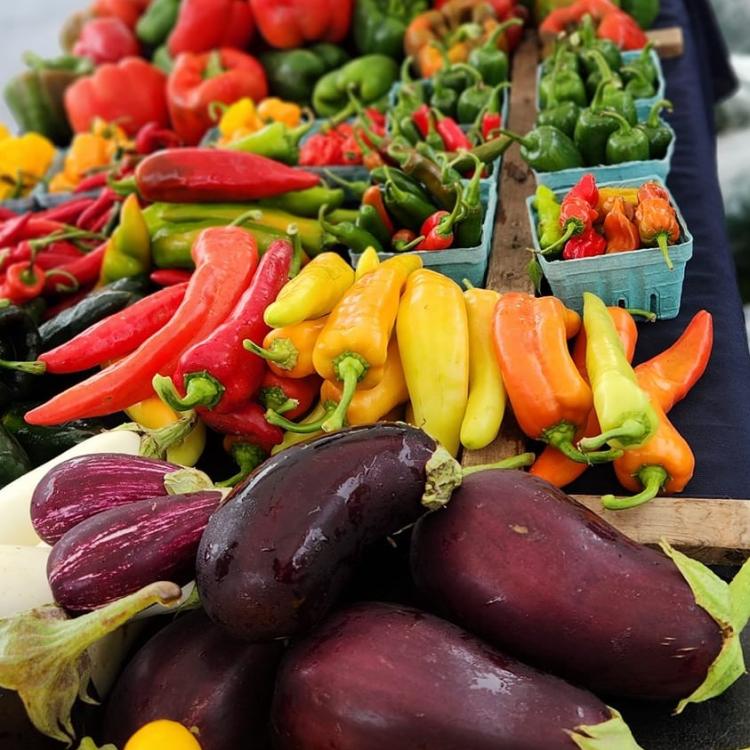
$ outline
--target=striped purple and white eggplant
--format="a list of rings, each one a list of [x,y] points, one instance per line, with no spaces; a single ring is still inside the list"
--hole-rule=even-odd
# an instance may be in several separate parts
[[[516,661],[447,621],[414,609],[378,603],[361,603],[337,613],[304,640],[293,647],[284,658],[277,679],[272,711],[272,725],[276,750],[526,750],[638,750],[638,746],[622,717],[592,694]]]
[[[31,517],[33,526],[40,538],[52,545],[77,524],[101,512],[136,501],[168,494],[169,477],[183,478],[176,492],[190,492],[210,488],[210,482],[204,474],[193,469],[186,469],[164,461],[144,457],[114,453],[103,453],[75,457],[53,467],[40,481],[34,491],[31,502]]]
[[[211,618],[236,636],[252,641],[288,637],[311,629],[334,606],[368,546],[414,522],[430,508],[439,507],[450,497],[450,491],[460,480],[460,466],[424,432],[407,424],[380,424],[343,430],[290,448],[267,461],[237,488],[211,519],[198,551],[196,581],[202,604]]]
[[[519,471],[481,471],[466,478],[446,509],[419,521],[412,536],[412,574],[419,590],[440,613],[496,646],[536,666],[603,694],[658,700],[680,700],[678,711],[690,702],[702,701],[720,694],[745,671],[738,637],[749,615],[750,567],[744,566],[729,586],[700,563],[663,544],[663,553],[632,541],[591,511],[545,481]]]
[[[76,525],[55,544],[48,559],[47,573],[51,589],[58,604],[69,611],[87,611],[95,609],[159,580],[169,580],[181,585],[188,583],[195,575],[195,556],[200,539],[212,513],[217,509],[222,497],[220,491],[204,491],[193,493],[165,496],[138,501],[102,512]]]

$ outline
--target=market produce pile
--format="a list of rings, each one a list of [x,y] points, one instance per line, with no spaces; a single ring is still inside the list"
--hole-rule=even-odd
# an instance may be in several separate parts
[[[694,453],[667,416],[705,373],[713,343],[712,314],[699,310],[671,346],[647,361],[634,361],[639,328],[676,315],[693,239],[665,182],[674,143],[660,65],[645,33],[659,9],[653,0],[579,0],[566,8],[536,7],[540,31],[557,34],[552,52],[540,62],[536,128],[524,135],[508,131],[512,59],[531,14],[510,0],[285,2],[258,0],[97,0],[65,26],[65,57],[48,62],[29,54],[28,68],[4,92],[23,134],[0,133],[0,408],[0,562],[8,584],[0,597],[0,695],[17,748],[54,747],[80,740],[80,750],[224,750],[249,746],[300,750],[393,748],[639,748],[621,715],[598,697],[677,702],[677,710],[721,694],[745,671],[738,637],[750,616],[746,564],[729,584],[664,542],[660,552],[633,542],[560,490],[597,465],[611,466],[626,495],[603,495],[602,507],[622,513],[688,487],[695,467]],[[528,204],[535,294],[484,288],[490,254],[502,241],[495,219],[503,154],[517,141],[539,184]],[[490,465],[462,468],[458,458],[492,445],[511,417],[526,436],[528,451]]]

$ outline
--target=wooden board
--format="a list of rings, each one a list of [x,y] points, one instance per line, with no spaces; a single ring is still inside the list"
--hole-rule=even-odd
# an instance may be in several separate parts
[[[676,26],[650,30],[647,33],[648,40],[652,42],[656,51],[661,58],[665,59],[677,57],[682,55],[684,47],[684,38],[682,28]],[[553,51],[557,35],[547,32],[542,34],[541,41],[545,56]]]
[[[638,508],[616,512],[603,511],[599,497],[581,496],[579,500],[636,541],[655,545],[662,539],[706,562],[712,563],[739,564],[750,555],[750,499],[712,499],[681,497],[656,499]],[[500,292],[515,291],[532,292],[532,285],[525,270],[530,258],[531,235],[525,201],[536,189],[533,176],[521,157],[515,144],[505,155],[500,186],[500,206],[496,220],[493,248],[488,271],[487,286]],[[539,45],[535,34],[528,34],[514,56],[509,123],[509,129],[522,133],[532,128],[536,116],[535,93],[535,79]],[[525,438],[508,413],[498,439],[484,450],[463,452],[463,464],[469,466],[490,463],[521,452],[526,448]]]

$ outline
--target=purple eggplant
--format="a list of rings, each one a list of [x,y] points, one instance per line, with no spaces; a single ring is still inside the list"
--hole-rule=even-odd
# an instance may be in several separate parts
[[[577,747],[626,750],[638,748],[622,718],[592,694],[515,661],[448,622],[413,609],[383,604],[363,603],[336,614],[285,656],[277,680],[272,711],[272,729],[277,750],[543,750],[573,750]],[[605,743],[594,740],[604,732]]]
[[[182,585],[193,579],[195,556],[202,533],[221,499],[221,493],[215,490],[179,495],[171,495],[138,501],[100,513],[82,522],[66,533],[54,546],[48,559],[47,572],[51,589],[58,604],[71,611],[89,611],[131,593],[155,581],[169,580]]]
[[[689,568],[713,576],[707,569],[665,546],[668,556],[631,540],[551,484],[519,471],[483,471],[466,478],[446,509],[422,520],[414,530],[411,547],[413,576],[420,592],[445,616],[496,646],[532,664],[604,694],[650,699],[685,699],[706,681],[707,673],[723,646],[722,630],[709,612],[697,604]],[[733,678],[701,696],[701,700],[719,694],[740,675],[728,653],[724,678],[733,673]],[[725,636],[737,639],[729,627]],[[725,587],[717,578],[712,586]]]
[[[200,610],[178,618],[156,634],[136,653],[117,681],[107,703],[102,730],[103,740],[122,749],[131,735],[144,724],[157,719],[169,719],[197,729],[201,750],[265,750],[268,746],[268,722],[275,673],[282,651],[282,643],[251,644],[231,638]]]
[[[40,538],[52,545],[77,524],[98,513],[139,500],[167,494],[164,483],[165,476],[182,468],[160,460],[114,453],[103,453],[76,457],[65,461],[52,468],[42,479],[34,490],[31,503],[31,517],[33,526]]]
[[[203,606],[211,618],[236,636],[255,641],[291,636],[313,627],[332,608],[368,545],[416,521],[430,505],[443,503],[443,498],[427,499],[426,486],[448,475],[441,488],[449,495],[457,464],[422,431],[404,424],[380,424],[346,430],[292,447],[264,463],[244,484],[239,486],[210,521],[197,556],[197,584]]]

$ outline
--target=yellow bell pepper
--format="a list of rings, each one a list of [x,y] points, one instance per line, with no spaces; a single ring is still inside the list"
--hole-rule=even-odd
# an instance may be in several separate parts
[[[4,140],[11,137],[11,133],[7,127],[1,123],[0,124],[0,140]]]
[[[394,337],[388,348],[388,354],[381,381],[374,388],[357,390],[346,412],[346,420],[349,425],[364,425],[376,422],[409,399],[409,395],[404,376],[397,343]],[[342,391],[336,384],[325,380],[321,388],[321,400],[325,402],[330,401],[339,402],[342,397]]]
[[[260,118],[265,121],[272,121],[284,123],[291,128],[300,125],[302,117],[302,109],[295,103],[285,101],[277,97],[269,97],[260,102],[257,109],[257,113]]]
[[[255,104],[252,99],[245,97],[235,102],[224,110],[218,125],[218,129],[222,140],[227,142],[259,130],[264,124],[258,113]]]
[[[495,309],[500,295],[493,290],[470,288],[464,294],[467,312],[469,336],[469,395],[465,414],[461,426],[460,437],[461,443],[465,448],[473,450],[484,448],[496,438],[502,422],[506,405],[506,395],[497,358],[494,350],[492,333]]]
[[[397,336],[402,363],[413,410],[413,423],[423,429],[454,455],[458,452],[460,431],[467,404],[469,388],[469,334],[466,304],[460,287],[450,279],[433,271],[422,269],[410,274],[398,313]]]
[[[354,282],[354,271],[337,253],[327,252],[317,256],[284,286],[273,303],[266,308],[264,319],[267,325],[274,328],[283,327],[322,317],[332,310]]]
[[[374,270],[380,265],[380,260],[376,250],[372,246],[368,246],[357,262],[355,273],[355,280],[359,280],[361,277]]]
[[[130,406],[125,413],[135,422],[147,429],[154,430],[163,428],[175,423],[180,419],[180,415],[155,396]],[[206,444],[206,427],[200,419],[185,439],[167,449],[166,459],[170,462],[184,466],[194,466],[202,454]]]
[[[55,154],[55,149],[52,143],[44,137],[35,133],[28,133],[18,137],[3,137],[0,141],[0,199],[21,197],[27,194],[44,176],[49,169]]]

